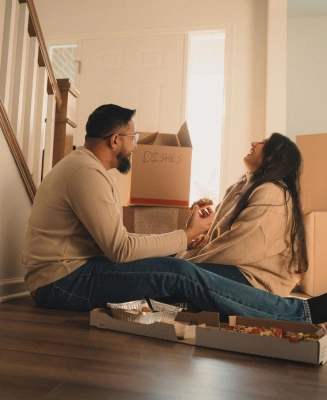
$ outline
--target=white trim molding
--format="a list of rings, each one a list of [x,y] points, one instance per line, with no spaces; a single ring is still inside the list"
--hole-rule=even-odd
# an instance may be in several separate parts
[[[29,296],[30,294],[28,291],[23,277],[17,277],[19,278],[4,279],[0,280],[0,303],[20,298]]]

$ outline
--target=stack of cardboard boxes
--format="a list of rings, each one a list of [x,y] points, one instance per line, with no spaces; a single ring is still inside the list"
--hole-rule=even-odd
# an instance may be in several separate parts
[[[130,196],[129,206],[124,207],[124,224],[129,232],[142,233],[162,233],[177,229],[184,228],[189,214],[190,179],[191,175],[192,146],[186,121],[177,134],[161,133],[151,133],[139,132],[140,140],[132,155],[132,162]],[[141,218],[142,224],[136,222]]]
[[[327,189],[327,134],[311,134],[296,137],[296,143],[300,150],[303,158],[303,170],[301,179],[302,201],[304,212],[304,219],[307,235],[307,242],[309,265],[309,269],[301,286],[302,291],[311,296],[317,296],[327,292]]]

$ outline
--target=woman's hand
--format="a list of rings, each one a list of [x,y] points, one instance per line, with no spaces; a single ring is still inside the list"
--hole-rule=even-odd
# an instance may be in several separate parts
[[[196,205],[193,210],[191,215],[187,222],[187,225],[184,231],[187,237],[187,242],[190,243],[196,238],[200,235],[208,231],[214,218],[214,211],[209,207],[200,211],[199,206]]]
[[[188,244],[188,250],[190,250],[199,249],[203,247],[207,244],[209,237],[208,235],[200,235],[197,237],[189,243]]]

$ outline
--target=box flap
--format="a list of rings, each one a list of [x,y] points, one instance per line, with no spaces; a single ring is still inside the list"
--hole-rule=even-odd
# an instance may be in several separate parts
[[[181,127],[177,135],[180,143],[181,148],[182,147],[188,147],[192,148],[192,144],[189,133],[187,122],[184,122],[184,123]]]
[[[184,122],[177,134],[167,133],[162,133],[154,132],[156,133],[144,132],[138,132],[140,136],[139,144],[150,144],[162,146],[172,146],[181,147],[192,148],[192,144],[189,133],[187,122]]]
[[[176,134],[162,133],[158,133],[155,140],[153,144],[155,145],[164,146],[180,147],[180,143],[177,135]]]
[[[139,136],[140,134],[139,144],[153,144],[156,139],[158,132],[153,133],[143,132],[138,132]]]
[[[172,341],[177,341],[177,339],[174,326],[170,324],[165,324],[157,322],[150,324],[145,324],[130,322],[112,318],[105,309],[93,309],[90,313],[90,325],[102,329],[108,329],[128,333],[151,337],[159,339],[167,340]]]

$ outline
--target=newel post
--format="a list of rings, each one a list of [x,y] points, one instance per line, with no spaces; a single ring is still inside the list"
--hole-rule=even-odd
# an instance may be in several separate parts
[[[68,79],[57,79],[58,85],[62,99],[62,104],[59,111],[56,111],[53,149],[53,166],[73,150],[74,138],[77,126],[76,122],[77,107],[76,102],[80,93],[72,82]]]

